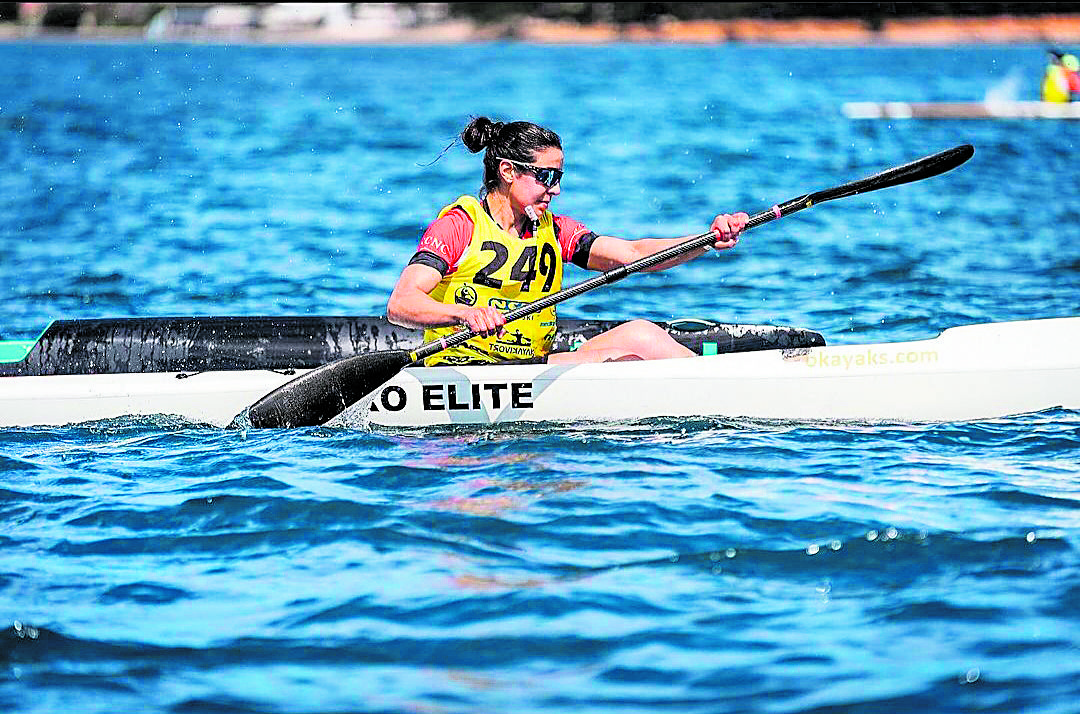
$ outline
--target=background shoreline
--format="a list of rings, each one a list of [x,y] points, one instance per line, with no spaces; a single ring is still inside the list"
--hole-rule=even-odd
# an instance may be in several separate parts
[[[650,23],[582,23],[527,17],[488,23],[459,18],[412,27],[397,27],[361,22],[324,27],[300,27],[285,29],[196,25],[169,28],[167,32],[151,36],[145,26],[83,25],[64,31],[17,23],[0,23],[0,41],[76,41],[234,42],[256,44],[323,44],[327,45],[368,44],[460,44],[502,41],[527,43],[576,45],[628,43],[692,44],[775,44],[821,46],[929,46],[987,44],[1080,44],[1080,13],[1029,16],[937,17],[908,17],[882,20],[875,28],[860,19],[767,19],[687,20],[663,19]]]

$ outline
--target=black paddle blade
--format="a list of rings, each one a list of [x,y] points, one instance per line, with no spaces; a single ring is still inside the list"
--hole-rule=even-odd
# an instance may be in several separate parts
[[[248,410],[248,418],[253,428],[289,428],[321,425],[330,420],[392,378],[412,361],[408,352],[401,350],[365,353],[325,365],[287,383],[260,399]]]
[[[888,169],[871,176],[812,194],[808,197],[813,203],[817,203],[908,183],[932,177],[956,168],[972,157],[974,152],[974,147],[968,143],[911,162],[906,164]]]

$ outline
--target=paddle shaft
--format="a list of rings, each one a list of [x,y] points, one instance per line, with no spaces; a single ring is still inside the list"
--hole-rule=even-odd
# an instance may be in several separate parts
[[[974,148],[969,145],[963,145],[881,172],[872,176],[792,199],[749,217],[744,231],[810,207],[814,204],[906,183],[934,176],[956,167],[971,157]],[[690,238],[683,242],[536,300],[506,313],[504,318],[507,323],[530,315],[601,286],[616,282],[632,274],[658,265],[692,251],[712,245],[718,236],[714,230]],[[409,354],[415,362],[466,342],[478,334],[469,328],[444,338],[424,344]]]

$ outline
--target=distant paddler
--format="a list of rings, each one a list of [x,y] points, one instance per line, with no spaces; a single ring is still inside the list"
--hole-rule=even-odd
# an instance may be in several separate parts
[[[555,132],[527,121],[498,122],[479,116],[465,128],[459,138],[471,153],[483,152],[483,183],[478,197],[464,195],[444,208],[419,241],[418,249],[401,274],[387,304],[387,319],[404,327],[425,329],[425,343],[444,339],[466,326],[478,336],[427,358],[427,364],[465,364],[542,360],[554,364],[690,357],[695,355],[652,321],[630,320],[590,339],[572,352],[551,353],[557,322],[553,305],[514,323],[513,329],[505,329],[505,313],[560,291],[564,264],[571,262],[583,268],[604,272],[623,266],[683,242],[685,238],[628,240],[594,233],[574,219],[549,211],[552,201],[560,194],[564,163],[561,139]],[[734,247],[747,222],[747,213],[717,214],[710,227],[717,234],[712,245],[686,252],[648,269],[663,270],[704,254],[710,247],[720,251]]]
[[[1065,53],[1057,49],[1049,49],[1048,54],[1049,60],[1044,73],[1041,90],[1041,98],[1043,102],[1064,103],[1080,99],[1080,62],[1075,55]]]

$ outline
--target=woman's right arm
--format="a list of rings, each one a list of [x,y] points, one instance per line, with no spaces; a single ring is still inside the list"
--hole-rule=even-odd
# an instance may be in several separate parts
[[[504,316],[493,308],[475,308],[462,305],[439,303],[428,294],[436,287],[442,278],[438,270],[427,265],[415,263],[407,266],[402,272],[388,301],[387,316],[390,322],[407,328],[430,328],[464,324],[480,335],[487,336],[501,333],[505,320]]]

